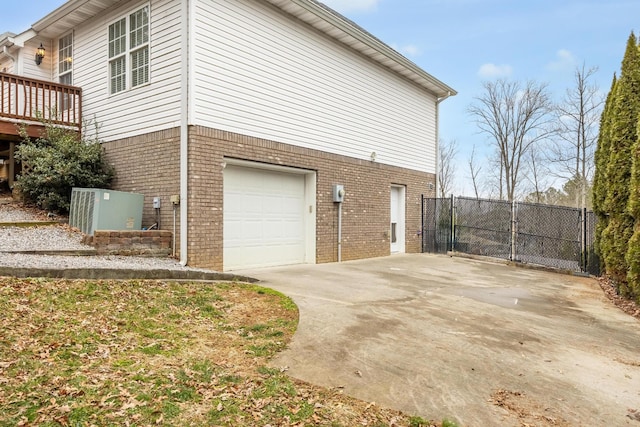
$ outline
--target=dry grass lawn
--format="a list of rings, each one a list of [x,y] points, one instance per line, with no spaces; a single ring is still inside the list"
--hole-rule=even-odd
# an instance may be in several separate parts
[[[0,426],[188,426],[428,426],[436,424],[345,396],[340,391],[317,387],[291,379],[284,372],[268,367],[268,360],[289,342],[297,326],[298,312],[292,301],[279,293],[253,285],[225,283],[177,283],[158,281],[83,281],[0,278]]]

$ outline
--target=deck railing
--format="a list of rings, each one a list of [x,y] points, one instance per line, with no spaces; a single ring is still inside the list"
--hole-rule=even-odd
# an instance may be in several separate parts
[[[55,83],[47,81],[27,78],[5,73],[0,73],[0,118],[12,119],[18,121],[38,121],[43,120],[57,125],[73,127],[81,129],[82,123],[82,89],[77,87]]]

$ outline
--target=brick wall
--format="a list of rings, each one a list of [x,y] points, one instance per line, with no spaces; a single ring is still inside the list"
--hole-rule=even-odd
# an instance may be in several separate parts
[[[142,225],[144,229],[159,221],[161,229],[173,231],[173,207],[170,202],[170,195],[179,195],[180,147],[180,136],[179,127],[167,130],[151,133],[135,137],[103,143],[107,161],[115,167],[116,175],[112,188],[119,191],[136,192],[144,195],[144,203]],[[158,213],[152,206],[154,196],[161,198],[161,207]],[[176,238],[178,243],[180,237],[179,212],[176,212]]]
[[[346,194],[343,206],[342,231],[342,260],[349,260],[390,255],[390,185],[401,185],[406,187],[406,225],[405,236],[407,252],[421,252],[421,237],[419,233],[421,226],[421,195],[434,196],[433,191],[428,189],[428,183],[436,184],[434,175],[363,160],[355,159],[242,135],[197,126],[190,129],[189,172],[190,205],[189,238],[190,242],[189,259],[192,264],[222,270],[223,232],[223,166],[225,157],[312,170],[317,172],[317,188],[316,261],[320,263],[337,261],[338,206],[332,201],[333,184],[345,185]]]
[[[93,245],[96,249],[98,255],[113,255],[165,257],[171,254],[172,235],[171,231],[161,230],[150,230],[146,231],[138,230],[114,231],[100,230],[96,230],[93,236],[85,236],[85,243]]]
[[[188,166],[189,208],[188,237],[189,241],[188,260],[190,265],[223,270],[223,170],[226,157],[316,171],[317,187],[316,262],[321,263],[337,261],[337,206],[332,200],[333,184],[344,184],[346,193],[343,209],[342,260],[349,260],[390,255],[390,188],[392,184],[406,187],[406,222],[405,239],[407,252],[419,252],[421,248],[420,198],[423,193],[430,198],[435,195],[427,184],[436,184],[434,175],[363,160],[355,159],[209,128],[195,126],[189,128],[189,159]],[[162,204],[160,212],[161,228],[167,230],[172,229],[172,210],[169,200],[170,194],[179,194],[179,128],[103,144],[109,160],[116,168],[115,190],[134,191],[145,195],[143,226],[155,222],[155,213],[151,205],[153,196],[160,196]],[[178,213],[176,242],[180,242]]]

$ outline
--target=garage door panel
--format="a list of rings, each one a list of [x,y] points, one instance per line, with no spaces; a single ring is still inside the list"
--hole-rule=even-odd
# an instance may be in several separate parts
[[[305,261],[305,180],[304,175],[278,172],[230,165],[224,170],[224,269],[244,268],[301,263]]]

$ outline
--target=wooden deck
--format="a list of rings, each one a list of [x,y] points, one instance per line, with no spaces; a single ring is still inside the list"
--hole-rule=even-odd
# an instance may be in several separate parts
[[[0,135],[18,135],[16,124],[24,123],[33,126],[38,126],[43,121],[57,125],[75,128],[80,131],[82,126],[82,88],[71,86],[4,73],[0,73]]]
[[[39,138],[44,128],[43,122],[74,129],[81,133],[82,127],[82,90],[77,87],[14,75],[0,72],[0,184],[5,181],[12,187],[20,165],[16,163],[14,155],[17,146],[21,140],[19,129],[21,125],[26,125],[26,133],[33,138]]]

